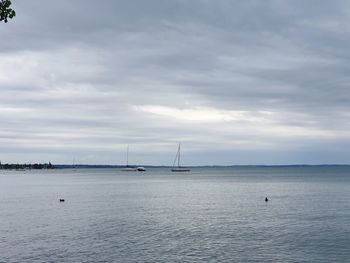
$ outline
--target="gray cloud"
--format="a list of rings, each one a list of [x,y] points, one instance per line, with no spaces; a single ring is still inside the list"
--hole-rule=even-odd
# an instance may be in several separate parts
[[[14,20],[0,26],[0,122],[0,159],[4,161],[35,161],[70,162],[73,158],[86,163],[124,163],[125,144],[131,144],[132,157],[136,163],[171,164],[178,140],[183,142],[185,164],[230,164],[347,163],[349,132],[350,68],[348,49],[350,42],[350,4],[346,1],[209,1],[205,0],[189,1],[100,1],[31,1],[17,0],[13,4],[18,14]]]

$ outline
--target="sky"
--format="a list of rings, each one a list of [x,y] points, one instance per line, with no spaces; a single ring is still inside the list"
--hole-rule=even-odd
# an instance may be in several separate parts
[[[180,141],[183,165],[330,164],[350,164],[350,1],[282,0],[247,0],[243,1],[225,0],[148,0],[103,0],[99,1],[83,0],[44,1],[12,0],[17,15],[14,19],[0,25],[0,161],[5,162],[37,162],[103,164],[124,164],[126,160],[126,147],[130,145],[129,162],[135,164],[172,165]]]

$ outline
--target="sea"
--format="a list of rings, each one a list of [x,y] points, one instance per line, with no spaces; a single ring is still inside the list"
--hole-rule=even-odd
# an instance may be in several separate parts
[[[148,168],[146,172],[123,172],[116,168],[104,169],[67,169],[12,171],[0,170],[0,262],[193,262],[342,262],[350,262],[350,166],[259,166],[235,167],[216,167],[194,168],[188,173],[172,173],[169,168]],[[65,202],[58,201],[65,198]]]

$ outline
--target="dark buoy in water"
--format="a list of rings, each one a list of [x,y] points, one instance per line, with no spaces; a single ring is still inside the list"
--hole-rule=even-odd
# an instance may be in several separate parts
[[[65,199],[59,199],[59,202],[65,202]]]
[[[267,197],[265,197],[265,202],[268,202],[269,201]]]

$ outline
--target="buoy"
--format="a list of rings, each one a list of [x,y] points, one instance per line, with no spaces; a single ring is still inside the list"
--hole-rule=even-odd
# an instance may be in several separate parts
[[[269,201],[267,197],[265,197],[265,202],[268,202]]]

